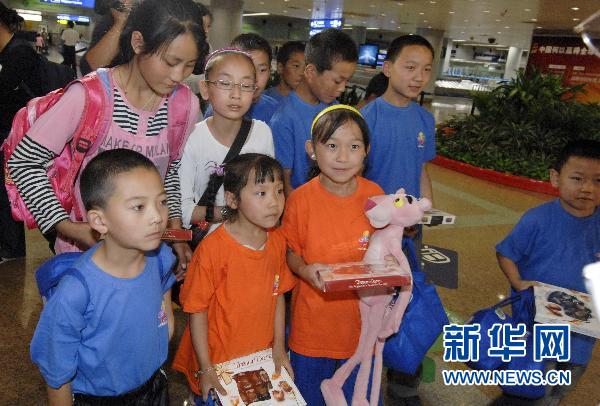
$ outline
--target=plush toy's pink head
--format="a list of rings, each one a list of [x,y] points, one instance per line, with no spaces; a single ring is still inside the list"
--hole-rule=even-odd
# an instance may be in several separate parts
[[[424,212],[431,208],[431,203],[427,198],[418,199],[405,193],[404,189],[400,188],[395,194],[375,196],[368,199],[365,206],[365,213],[373,227],[378,228],[383,228],[389,224],[407,227],[416,224],[422,219]]]

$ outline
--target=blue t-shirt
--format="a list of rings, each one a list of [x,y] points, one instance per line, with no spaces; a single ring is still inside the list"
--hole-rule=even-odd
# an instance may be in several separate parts
[[[497,252],[513,261],[517,266],[522,279],[542,282],[582,292],[587,292],[581,272],[584,266],[597,261],[596,254],[600,253],[600,210],[597,209],[593,215],[582,218],[573,216],[564,210],[558,199],[538,206],[526,212],[508,236],[496,246]],[[586,364],[590,359],[595,339],[578,334],[571,334],[571,362],[578,364]]]
[[[273,98],[263,93],[259,99],[251,105],[250,110],[243,116],[248,119],[253,119],[260,120],[268,124],[275,112],[279,108],[279,103]],[[212,105],[209,105],[204,115],[204,119],[212,116],[213,112]]]
[[[367,157],[367,168],[364,176],[373,181],[383,188],[386,194],[393,194],[400,188],[404,188],[406,193],[420,198],[420,179],[424,163],[433,159],[436,155],[434,119],[432,114],[414,102],[410,102],[407,107],[398,107],[391,104],[380,97],[366,105],[361,111],[369,127],[370,133],[370,150]]]
[[[319,103],[315,105],[303,101],[293,90],[281,105],[273,117],[270,124],[272,130],[276,157],[282,165],[284,169],[291,169],[291,185],[294,189],[305,183],[308,179],[308,172],[311,165],[310,159],[306,152],[305,147],[306,141],[311,139],[310,129],[313,120],[316,115],[325,108],[339,102],[335,101],[330,104]]]
[[[57,388],[66,383],[71,382],[73,392],[99,396],[114,396],[126,393],[145,383],[167,359],[169,342],[167,315],[163,306],[163,295],[176,281],[171,271],[175,258],[170,248],[163,244],[159,250],[146,255],[146,264],[142,273],[133,279],[116,278],[101,270],[91,259],[99,243],[81,255],[73,265],[85,278],[89,291],[89,297],[82,282],[72,274],[63,276],[55,292],[44,307],[31,343],[31,360],[38,365],[43,376],[49,386]]]
[[[281,94],[276,86],[273,86],[265,90],[263,94],[267,95],[271,97],[277,101],[280,105],[288,96]]]

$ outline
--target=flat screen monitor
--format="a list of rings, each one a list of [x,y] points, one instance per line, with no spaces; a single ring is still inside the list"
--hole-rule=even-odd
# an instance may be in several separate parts
[[[44,3],[60,5],[66,6],[79,7],[89,8],[93,9],[95,4],[95,0],[40,0],[40,2]]]
[[[379,50],[378,54],[377,55],[377,66],[379,67],[383,66],[383,64],[387,55],[387,50]]]
[[[362,65],[370,66],[374,67],[377,63],[377,57],[379,49],[379,46],[375,44],[363,44],[359,46],[359,54],[358,63]]]

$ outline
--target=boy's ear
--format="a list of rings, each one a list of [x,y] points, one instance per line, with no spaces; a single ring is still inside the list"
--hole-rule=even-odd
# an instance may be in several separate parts
[[[103,211],[100,209],[92,209],[87,212],[87,219],[88,223],[93,230],[97,231],[100,235],[104,235],[108,232],[108,228],[106,224]]]
[[[386,77],[390,78],[391,74],[392,64],[393,64],[392,61],[388,60],[383,62],[382,71]]]
[[[281,75],[284,69],[284,65],[282,63],[278,62],[277,65],[277,71],[279,75]]]
[[[200,80],[199,85],[200,94],[203,100],[207,101],[209,100],[208,87],[209,83],[204,80]]]
[[[549,171],[550,183],[551,183],[553,187],[558,188],[559,184],[559,172],[554,169],[550,169]]]
[[[225,201],[227,206],[233,209],[237,209],[238,207],[238,202],[236,197],[234,193],[227,191],[224,192]]]
[[[131,41],[131,45],[133,50],[136,55],[140,55],[144,50],[144,41],[142,33],[139,31],[134,31],[132,32]]]
[[[316,160],[316,158],[314,146],[311,140],[307,140],[305,143],[305,150],[308,155],[312,160]]]
[[[318,73],[315,65],[313,64],[308,64],[305,66],[304,73],[305,77],[309,79],[313,79]]]

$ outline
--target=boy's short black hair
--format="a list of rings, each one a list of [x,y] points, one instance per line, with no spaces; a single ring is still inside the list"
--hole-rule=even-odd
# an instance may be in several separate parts
[[[435,52],[433,47],[429,41],[425,38],[419,35],[404,35],[396,38],[391,42],[387,50],[387,54],[385,60],[393,63],[404,47],[411,46],[422,46],[428,48],[434,58]]]
[[[366,98],[373,94],[377,97],[381,96],[384,94],[388,87],[389,80],[387,76],[381,72],[371,78],[366,88],[365,94],[365,98]]]
[[[153,162],[143,155],[130,149],[115,149],[106,151],[100,153],[89,162],[82,172],[80,180],[80,187],[81,197],[86,210],[90,210],[96,208],[105,208],[108,200],[111,197],[114,190],[113,179],[118,175],[132,170],[141,167],[156,171],[158,172]]]
[[[558,155],[554,168],[559,173],[570,157],[578,157],[596,160],[600,160],[600,141],[588,139],[581,139],[568,142]]]
[[[305,60],[306,64],[312,64],[316,67],[318,74],[327,70],[331,70],[334,63],[342,61],[347,62],[357,62],[358,58],[358,49],[356,44],[350,36],[341,30],[330,28],[322,31],[311,37],[308,42],[305,49]]]
[[[267,53],[269,61],[270,63],[272,59],[272,49],[269,43],[266,39],[259,35],[254,33],[245,33],[239,35],[232,40],[231,45],[233,47],[241,49],[247,52],[258,50],[261,50]]]
[[[277,54],[277,62],[285,65],[294,53],[304,53],[306,45],[302,42],[298,41],[289,41],[284,44],[279,50]]]

